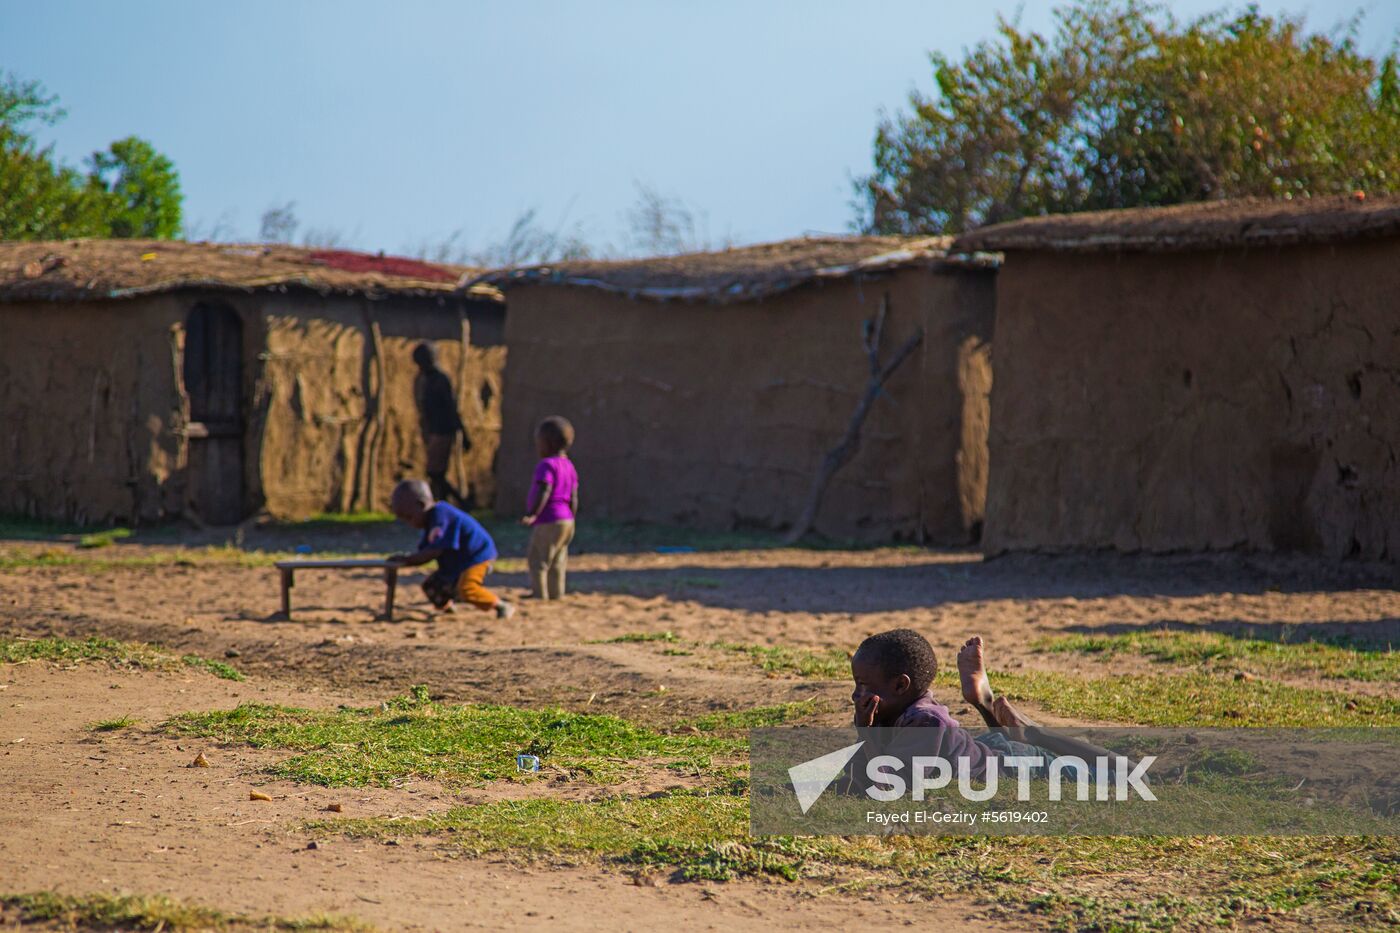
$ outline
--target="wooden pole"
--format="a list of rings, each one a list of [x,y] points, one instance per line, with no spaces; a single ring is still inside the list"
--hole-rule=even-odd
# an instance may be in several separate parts
[[[385,619],[391,623],[394,619],[394,606],[397,582],[398,566],[385,567],[386,594],[385,611]]]
[[[287,568],[280,568],[281,586],[281,603],[283,616],[289,621],[291,617],[291,611],[290,592],[293,585],[293,578],[294,570]]]

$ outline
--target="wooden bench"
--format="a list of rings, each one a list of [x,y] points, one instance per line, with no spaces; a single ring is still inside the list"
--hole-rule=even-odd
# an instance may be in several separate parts
[[[393,622],[395,598],[398,574],[403,565],[379,558],[350,559],[314,559],[278,561],[275,565],[281,576],[281,599],[282,613],[287,619],[291,619],[291,590],[294,585],[294,575],[297,570],[320,569],[347,570],[356,569],[383,569],[386,586],[386,597],[383,618]]]

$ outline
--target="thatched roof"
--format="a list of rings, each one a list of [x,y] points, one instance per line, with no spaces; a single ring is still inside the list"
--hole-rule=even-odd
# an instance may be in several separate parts
[[[879,273],[914,265],[932,266],[949,263],[946,252],[951,238],[826,236],[803,238],[718,251],[620,261],[579,261],[497,270],[463,280],[463,287],[487,284],[504,289],[525,285],[569,286],[604,290],[635,298],[730,303],[765,298],[805,284]],[[962,260],[956,264],[975,264],[986,260]]]
[[[1283,201],[1255,199],[1194,203],[1165,207],[1089,212],[1028,218],[975,230],[957,238],[951,249],[962,252],[1029,250],[1068,251],[1163,251],[1270,246],[1341,241],[1358,238],[1400,235],[1400,197],[1361,197],[1349,195]]]
[[[422,296],[452,294],[462,277],[477,272],[466,267],[342,250],[327,250],[279,245],[243,245],[119,239],[81,239],[45,242],[0,242],[0,301],[71,301],[127,298],[188,288],[219,291],[239,291],[304,289],[323,294],[405,295]],[[475,289],[473,297],[501,298],[493,289]]]

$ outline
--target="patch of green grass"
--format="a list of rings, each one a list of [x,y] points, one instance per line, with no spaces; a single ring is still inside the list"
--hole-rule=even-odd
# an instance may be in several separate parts
[[[683,792],[644,798],[616,797],[590,801],[547,799],[493,802],[423,817],[322,821],[311,825],[316,831],[365,838],[427,836],[471,854],[538,856],[644,871],[667,871],[684,880],[724,880],[745,877],[811,881],[845,889],[891,889],[907,894],[973,893],[1012,910],[1021,909],[1063,929],[1120,930],[1228,925],[1287,916],[1330,919],[1333,926],[1360,922],[1360,910],[1372,921],[1396,914],[1395,842],[1384,838],[1154,837],[1027,837],[1001,838],[937,836],[749,837],[747,804],[743,794]]]
[[[68,535],[84,534],[93,531],[92,527],[73,523],[45,520],[16,515],[0,515],[0,539],[23,540],[46,540]]]
[[[823,649],[813,650],[784,646],[769,646],[722,642],[712,642],[707,645],[696,642],[685,642],[698,648],[707,648],[744,656],[765,673],[827,679],[846,679],[850,676],[849,655],[842,649]],[[594,641],[589,644],[664,642],[674,644],[681,643],[681,639],[671,631],[629,633]],[[687,656],[695,654],[692,650],[669,648],[662,651],[664,656]]]
[[[1137,654],[1160,662],[1182,665],[1231,666],[1262,674],[1314,674],[1325,678],[1370,681],[1400,681],[1400,654],[1390,649],[1365,649],[1344,644],[1314,641],[1292,642],[1233,637],[1215,632],[1158,629],[1114,635],[1067,635],[1039,640],[1032,646],[1039,651],[1093,654]]]
[[[429,700],[425,688],[415,688],[415,692],[372,709],[311,710],[262,704],[244,704],[232,710],[183,714],[165,725],[169,730],[224,742],[295,751],[296,755],[268,768],[276,776],[327,786],[393,786],[410,779],[436,779],[455,786],[517,776],[515,758],[520,753],[538,754],[544,769],[561,769],[582,780],[603,784],[626,775],[640,760],[683,772],[721,776],[729,772],[713,759],[739,760],[746,748],[740,739],[698,733],[671,735],[632,725],[613,716],[576,714],[558,710],[529,710],[489,705],[440,705]]]
[[[129,715],[125,715],[120,717],[98,721],[91,724],[90,729],[97,732],[106,732],[117,731],[135,725],[139,720]]]
[[[250,552],[231,546],[211,546],[196,548],[165,548],[118,556],[98,555],[73,549],[49,548],[0,548],[0,571],[27,568],[63,567],[95,572],[129,569],[208,566],[263,567],[270,566],[277,561],[298,556],[289,552]]]
[[[1239,680],[1227,673],[1190,673],[1159,675],[1121,675],[1087,679],[1051,672],[992,672],[992,688],[1011,699],[1026,701],[1055,713],[1084,720],[1158,726],[1251,727],[1400,726],[1400,700],[1288,685],[1264,679]],[[957,672],[941,672],[937,680],[951,690],[957,690]]]
[[[848,679],[850,675],[850,662],[848,653],[840,649],[825,649],[815,651],[784,646],[766,646],[716,642],[709,647],[745,655],[765,672],[828,679]]]
[[[703,732],[718,732],[770,727],[803,720],[822,710],[816,698],[742,710],[721,712],[703,715],[692,720],[687,724]]]
[[[124,642],[93,636],[82,640],[59,637],[26,638],[0,635],[0,663],[21,663],[35,661],[46,661],[66,663],[97,662],[148,670],[174,670],[184,667],[203,670],[225,679],[240,681],[244,679],[243,675],[229,665],[190,654],[177,656],[153,645],[133,642]]]
[[[225,662],[206,658],[191,654],[181,655],[181,660],[186,666],[204,670],[222,679],[237,681],[245,680],[244,676],[233,667]]]
[[[391,525],[397,520],[392,513],[376,511],[340,512],[319,512],[304,520],[280,522],[275,526],[281,530],[331,528],[342,526]]]
[[[642,798],[611,797],[589,802],[549,799],[493,802],[478,806],[452,808],[444,813],[409,819],[336,820],[313,823],[311,827],[354,836],[450,835],[454,843],[475,854],[521,851],[542,854],[585,854],[644,864],[679,864],[678,852],[696,852],[708,842],[728,842],[745,836],[748,822],[747,798],[743,795],[679,793]]]
[[[46,891],[19,895],[0,895],[0,904],[17,911],[24,923],[56,923],[73,929],[151,930],[190,930],[257,929],[287,931],[364,931],[372,928],[353,919],[321,915],[297,918],[269,916],[255,917],[229,913],[183,902],[169,897],[96,894],[83,896],[72,896]]]
[[[646,632],[628,633],[605,639],[595,640],[587,643],[591,644],[630,643],[665,642],[672,643],[680,640],[673,632],[668,630],[657,632]]]
[[[1072,791],[1056,799],[1049,796],[1050,784],[1034,781],[1024,802],[1005,778],[995,786],[982,811],[1041,811],[1045,825],[1032,831],[1059,836],[1146,836],[1162,832],[1180,835],[1250,835],[1272,826],[1274,832],[1296,835],[1390,836],[1400,832],[1400,820],[1381,812],[1386,806],[1348,798],[1331,787],[1321,793],[1302,790],[1297,778],[1316,774],[1268,739],[1255,740],[1259,755],[1231,747],[1224,736],[1206,738],[1220,744],[1206,750],[1181,739],[1163,747],[1154,764],[1153,800],[1126,800],[1106,806],[1093,801],[1089,787],[1085,787],[1086,801],[1078,801]],[[827,793],[806,814],[820,826],[865,827],[872,809],[892,813],[908,812],[908,798],[885,805],[863,796]],[[791,826],[792,797],[766,791],[751,800],[753,822],[759,825]],[[766,788],[786,787],[789,775],[766,753],[755,760],[755,783]],[[1340,751],[1336,741],[1313,745],[1303,740],[1300,752],[1305,758]],[[986,837],[1012,835],[1017,830],[991,822],[977,826],[976,834]],[[968,807],[955,790],[939,795],[958,809]],[[1258,730],[1229,730],[1226,735],[1248,743]]]
[[[129,528],[118,527],[103,531],[84,535],[78,541],[76,547],[80,549],[94,549],[112,546],[118,540],[128,538],[133,534]]]
[[[429,836],[470,853],[599,862],[641,872],[667,871],[680,878],[724,880],[748,876],[782,880],[805,879],[839,888],[884,887],[933,895],[943,892],[973,892],[1066,929],[1135,929],[1238,924],[1286,916],[1305,923],[1320,918],[1338,926],[1395,913],[1398,891],[1393,865],[1400,860],[1400,846],[1386,838],[1106,837],[879,837],[753,838],[748,835],[747,783],[735,768],[727,780],[702,788],[637,798],[618,796],[589,800],[498,801],[423,817],[325,821],[312,824],[317,831],[370,837]],[[798,720],[814,711],[812,701],[701,717],[690,724],[717,733]],[[1213,774],[1231,774],[1251,766],[1246,758],[1228,756],[1198,767]],[[1049,680],[1002,683],[1004,693],[1017,688],[1042,696],[1066,686]],[[390,705],[380,716],[431,707],[422,691]],[[586,738],[591,756],[610,749],[622,757],[636,752],[610,739]],[[1148,692],[1166,699],[1186,684],[1166,678],[1137,678],[1164,682]],[[524,736],[500,746],[502,756],[515,752]],[[484,707],[486,716],[508,712]],[[455,747],[475,741],[462,736]],[[743,749],[742,738],[727,748]],[[1071,694],[1070,703],[1089,702]],[[1176,697],[1194,709],[1200,704]]]

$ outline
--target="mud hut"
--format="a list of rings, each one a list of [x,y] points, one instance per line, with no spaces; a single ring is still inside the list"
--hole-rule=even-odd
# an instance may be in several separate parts
[[[1005,251],[997,295],[997,386],[992,400],[991,463],[985,542],[987,550],[1112,548],[1127,551],[1262,550],[1387,559],[1400,558],[1400,336],[1394,304],[1400,291],[1400,199],[1339,197],[1283,202],[1239,201],[1037,218],[986,228],[959,238],[956,249]]]
[[[505,333],[511,356],[505,374],[502,445],[497,476],[500,503],[522,508],[533,466],[532,426],[544,415],[564,414],[578,429],[575,451],[588,515],[620,521],[644,520],[709,528],[786,528],[799,516],[823,457],[841,439],[871,375],[862,330],[886,306],[883,346],[887,356],[922,328],[924,340],[890,379],[871,410],[857,457],[836,475],[813,526],[822,534],[845,539],[967,542],[979,532],[985,488],[987,403],[994,275],[985,262],[948,260],[944,241],[824,236],[715,252],[623,262],[580,262],[495,272],[473,282],[503,288],[511,307]]]
[[[470,482],[488,502],[492,492],[491,466],[499,435],[503,305],[492,289],[456,290],[463,268],[338,250],[123,240],[0,244],[0,512],[92,522],[149,522],[184,516],[213,525],[234,522],[264,510],[277,517],[383,507],[394,479],[422,470],[423,458],[412,391],[412,346],[431,340],[460,391],[460,407],[475,444],[456,479]]]

